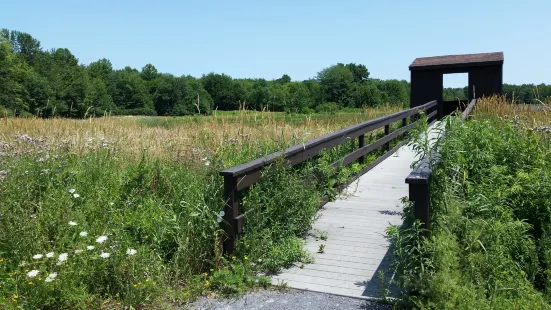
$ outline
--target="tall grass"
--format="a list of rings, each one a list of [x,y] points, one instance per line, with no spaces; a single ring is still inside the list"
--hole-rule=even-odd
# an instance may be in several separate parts
[[[293,262],[308,259],[302,249],[300,237],[310,226],[321,197],[331,191],[335,179],[357,170],[357,166],[330,172],[327,166],[353,147],[352,141],[294,170],[282,165],[267,172],[261,182],[246,192],[242,200],[242,209],[248,211],[245,232],[239,240],[236,257],[222,257],[218,246],[223,233],[219,230],[223,207],[221,170],[360,121],[392,112],[388,108],[343,116],[313,116],[300,121],[270,114],[242,112],[238,115],[226,116],[175,118],[151,118],[129,117],[80,120],[56,119],[4,119],[0,121],[0,298],[1,308],[82,309],[113,308],[147,306],[153,308],[185,302],[200,294],[235,294],[254,286],[265,285],[267,281],[252,276],[259,271],[273,271]],[[305,177],[313,174],[325,176],[316,181],[305,183]]]
[[[429,239],[420,238],[419,223],[411,223],[412,213],[407,215],[410,224],[405,228],[391,227],[389,231],[397,258],[393,264],[397,274],[396,280],[403,290],[407,306],[431,309],[549,309],[551,305],[551,237],[551,157],[551,137],[546,125],[550,123],[545,111],[538,111],[522,106],[508,104],[503,98],[495,97],[478,102],[473,119],[465,123],[454,117],[446,119],[446,137],[441,146],[441,161],[431,181],[431,217],[432,233]]]

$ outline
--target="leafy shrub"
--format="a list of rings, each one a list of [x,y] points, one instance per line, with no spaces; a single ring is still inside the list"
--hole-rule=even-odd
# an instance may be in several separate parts
[[[339,106],[334,102],[327,102],[329,103],[324,103],[319,105],[316,107],[316,111],[319,113],[325,113],[334,114],[339,110]]]
[[[503,121],[497,118],[489,118],[463,122],[456,118],[448,118],[446,122],[446,137],[441,146],[441,161],[431,181],[431,238],[420,238],[419,223],[410,223],[410,228],[400,228],[394,227],[389,230],[396,256],[393,267],[397,274],[397,283],[403,290],[409,302],[420,308],[443,309],[520,309],[535,308],[548,309],[551,302],[549,274],[551,267],[549,259],[551,203],[551,164],[547,154],[551,151],[550,136],[536,132],[515,121]]]

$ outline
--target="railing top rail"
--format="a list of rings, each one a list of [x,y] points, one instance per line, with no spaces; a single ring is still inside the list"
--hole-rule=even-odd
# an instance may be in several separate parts
[[[356,124],[340,130],[324,135],[301,144],[290,147],[283,151],[277,152],[241,165],[235,166],[220,172],[220,175],[238,177],[246,174],[249,172],[254,171],[273,162],[278,158],[283,156],[285,158],[307,151],[320,145],[347,136],[351,134],[355,134],[359,135],[372,130],[377,129],[406,117],[413,115],[421,110],[426,110],[436,106],[438,101],[434,100],[422,105],[406,110],[398,112],[371,120]]]

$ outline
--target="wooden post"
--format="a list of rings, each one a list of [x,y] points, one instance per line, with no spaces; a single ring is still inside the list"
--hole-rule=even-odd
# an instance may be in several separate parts
[[[425,229],[424,234],[426,238],[430,237],[430,191],[428,182],[421,182],[417,183],[409,183],[409,199],[414,202],[414,208],[415,218],[419,220],[422,224],[421,228]]]
[[[384,130],[385,137],[386,136],[390,134],[390,125],[385,125]],[[390,151],[390,142],[387,142],[384,146],[384,147],[386,151]]]
[[[402,119],[402,127],[408,126],[407,125],[407,117],[406,117]]]
[[[360,149],[365,146],[365,135],[363,134],[358,137],[359,146],[359,150]],[[365,156],[361,156],[358,160],[359,164],[362,164],[362,166],[365,162]]]
[[[236,178],[230,175],[224,175],[224,201],[225,199],[224,215],[222,225],[226,235],[223,245],[224,254],[232,254],[235,248],[235,241],[237,234],[236,223],[236,219],[239,214],[239,205]]]

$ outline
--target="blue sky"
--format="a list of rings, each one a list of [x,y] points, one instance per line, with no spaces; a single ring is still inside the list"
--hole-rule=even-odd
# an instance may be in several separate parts
[[[503,51],[505,55],[504,78],[505,83],[551,83],[551,42],[548,37],[551,32],[551,0],[500,1],[470,0],[454,1],[396,0],[392,1],[350,0],[334,1],[316,0],[268,0],[154,1],[124,0],[66,1],[44,0],[12,1],[4,0],[0,7],[3,13],[1,27],[27,32],[40,40],[44,48],[67,47],[84,65],[104,57],[109,59],[115,68],[130,66],[139,69],[150,62],[160,71],[177,75],[190,74],[197,77],[210,72],[226,73],[234,77],[260,77],[270,79],[277,78],[286,72],[294,81],[313,77],[322,69],[338,62],[352,62],[366,64],[372,77],[386,79],[392,78],[409,80],[408,66],[416,57],[468,53]],[[466,76],[445,77],[445,86],[464,86],[467,82]]]

